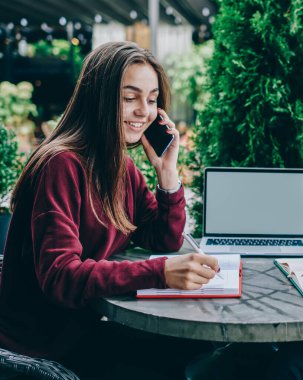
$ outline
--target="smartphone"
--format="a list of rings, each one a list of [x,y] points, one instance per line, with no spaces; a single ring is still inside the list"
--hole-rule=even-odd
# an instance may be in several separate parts
[[[159,113],[157,117],[144,133],[147,139],[155,151],[158,157],[161,157],[166,151],[173,141],[175,137],[175,136],[167,133],[166,130],[170,128],[167,125],[159,124],[159,121],[163,120],[162,116]]]

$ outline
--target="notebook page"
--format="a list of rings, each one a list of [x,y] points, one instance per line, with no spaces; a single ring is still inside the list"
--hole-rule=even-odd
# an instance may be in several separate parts
[[[218,255],[210,255],[216,258],[218,260],[220,268],[226,270],[232,270],[237,269],[241,266],[240,265],[241,258],[239,254],[222,254]]]
[[[215,275],[215,277],[205,284],[198,290],[182,290],[167,288],[169,289],[154,289],[156,288],[139,290],[137,293],[141,295],[149,294],[158,295],[184,295],[223,294],[228,293],[231,289],[233,292],[237,292],[239,287],[239,277],[240,255],[233,254],[231,255],[224,255],[225,257],[223,259],[222,255],[213,256],[217,257],[221,267],[221,271]],[[151,255],[150,259],[166,256],[167,255]],[[169,257],[176,257],[181,255],[169,255]]]
[[[281,265],[290,273],[292,272],[303,271],[303,259],[289,258],[285,259],[276,259],[277,262]]]
[[[195,295],[193,296],[202,295],[222,295],[227,294],[238,293],[239,289],[239,272],[235,270],[228,270],[223,273],[220,278],[217,276],[210,280],[209,283],[203,285],[200,289],[194,290],[182,290],[170,288],[164,289],[157,289],[155,288],[139,290],[138,289],[137,294],[141,296],[147,295],[170,296],[176,296],[180,295],[184,296]]]
[[[302,270],[300,271],[296,271],[292,276],[297,283],[301,288],[303,291],[303,272]]]
[[[239,268],[240,264],[241,258],[239,254],[221,254],[217,255],[213,254],[214,255],[208,255],[217,258],[220,268],[226,270],[234,270]],[[175,257],[182,256],[177,254],[171,255],[165,255],[161,254],[163,255],[151,255],[150,258],[151,259],[165,256],[170,257]]]

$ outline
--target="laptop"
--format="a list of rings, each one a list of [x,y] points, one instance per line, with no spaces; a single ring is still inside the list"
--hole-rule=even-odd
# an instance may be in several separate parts
[[[238,253],[242,255],[261,256],[303,256],[303,169],[277,169],[255,168],[213,168],[205,168],[204,185],[203,235],[200,246],[205,253]]]

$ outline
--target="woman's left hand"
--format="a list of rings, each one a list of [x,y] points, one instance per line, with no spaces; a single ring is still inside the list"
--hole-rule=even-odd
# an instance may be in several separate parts
[[[165,124],[171,129],[167,129],[167,133],[174,135],[174,139],[172,143],[166,151],[161,157],[158,157],[153,148],[148,141],[144,135],[142,135],[141,140],[146,154],[148,158],[151,163],[155,168],[158,178],[160,187],[167,190],[174,189],[178,186],[178,178],[177,163],[179,148],[179,132],[176,130],[175,125],[169,118],[165,111],[159,108],[158,113],[162,116],[163,120],[158,124]]]

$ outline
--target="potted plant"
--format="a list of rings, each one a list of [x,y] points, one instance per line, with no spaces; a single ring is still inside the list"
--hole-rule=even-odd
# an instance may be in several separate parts
[[[14,130],[17,135],[19,144],[19,149],[27,152],[31,150],[34,137],[35,124],[30,118],[38,116],[37,106],[32,101],[32,96],[34,88],[32,84],[24,81],[17,84],[14,84],[7,81],[0,82],[0,118],[4,125]]]
[[[6,128],[0,124],[0,254],[3,253],[4,246],[8,227],[10,219],[9,206],[9,202],[10,194],[21,171],[23,166],[22,159],[22,155],[18,151],[18,144],[16,140],[16,136],[13,130]]]

